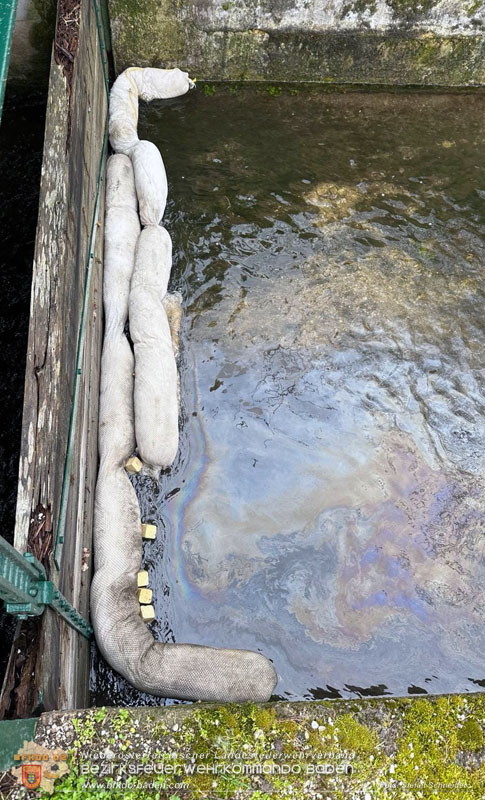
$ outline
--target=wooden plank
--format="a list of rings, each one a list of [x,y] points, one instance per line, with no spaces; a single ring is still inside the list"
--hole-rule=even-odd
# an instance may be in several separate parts
[[[38,221],[32,283],[31,312],[26,373],[15,541],[16,548],[25,552],[33,511],[40,504],[51,512],[55,538],[58,524],[75,375],[76,356],[99,168],[102,151],[107,105],[93,6],[90,0],[82,0],[78,47],[72,80],[70,109],[68,85],[62,68],[52,58]],[[97,426],[102,319],[102,254],[104,205],[101,201],[95,222],[96,240],[87,307],[85,347],[79,386],[78,414],[75,421],[64,543],[59,573],[50,556],[50,576],[69,600],[84,616],[88,617],[91,552],[94,491],[97,467]],[[41,641],[36,671],[44,709],[76,708],[89,705],[89,643],[49,610],[42,616]]]

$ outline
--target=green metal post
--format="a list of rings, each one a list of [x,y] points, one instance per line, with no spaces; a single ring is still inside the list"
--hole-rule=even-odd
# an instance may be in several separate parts
[[[0,122],[1,120],[8,70],[10,55],[12,38],[15,21],[17,5],[17,0],[0,0]]]
[[[59,518],[56,535],[56,541],[54,555],[54,559],[57,569],[61,570],[61,557],[65,534],[70,483],[72,454],[79,403],[80,376],[82,375],[82,366],[86,334],[86,323],[88,316],[88,303],[94,260],[94,253],[97,230],[97,219],[101,197],[101,190],[108,143],[108,128],[106,119],[104,137],[99,164],[95,204],[91,225],[91,229],[85,276],[85,281],[80,325],[79,329],[73,392],[65,463],[60,505]]]

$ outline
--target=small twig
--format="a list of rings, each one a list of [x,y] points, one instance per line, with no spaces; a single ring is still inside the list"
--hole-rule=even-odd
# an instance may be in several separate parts
[[[46,537],[43,544],[41,551],[39,561],[43,562],[47,555],[50,549],[52,540],[52,533],[49,533]]]
[[[74,59],[72,55],[63,47],[58,43],[56,41],[56,46],[63,54],[72,64],[74,61]]]

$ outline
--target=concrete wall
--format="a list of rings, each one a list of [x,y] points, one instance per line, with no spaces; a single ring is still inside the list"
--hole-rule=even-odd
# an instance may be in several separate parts
[[[478,0],[346,0],[231,0],[109,0],[116,71],[120,71],[129,65],[178,66],[189,69],[198,78],[209,80],[319,81],[345,83],[441,85],[467,85],[485,82],[485,2]]]
[[[56,782],[56,796],[84,797],[82,786],[88,783],[106,791],[104,796],[123,797],[123,789],[109,789],[109,781],[120,787],[134,765],[142,763],[141,753],[145,754],[146,774],[138,775],[137,782],[146,781],[157,788],[145,789],[145,798],[154,796],[184,798],[234,798],[249,800],[256,797],[309,799],[314,798],[437,798],[441,800],[480,798],[483,794],[485,694],[432,696],[310,702],[278,702],[257,706],[249,704],[224,706],[205,703],[148,708],[130,708],[121,713],[116,709],[102,710],[96,709],[74,714],[46,713],[39,718],[33,738],[37,746],[75,750],[69,763],[72,772]],[[160,753],[171,754],[164,773],[153,765],[161,763]],[[143,797],[142,790],[131,796]]]
[[[22,90],[29,93],[47,89],[51,51],[56,17],[57,0],[18,0],[16,18],[13,36],[8,78],[10,87],[15,91]]]

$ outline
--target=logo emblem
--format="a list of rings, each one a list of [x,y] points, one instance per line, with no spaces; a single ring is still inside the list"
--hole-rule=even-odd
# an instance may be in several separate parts
[[[42,765],[27,764],[22,766],[22,782],[25,787],[30,790],[36,789],[40,785],[42,777]]]
[[[60,749],[49,749],[32,741],[24,741],[24,745],[14,756],[14,762],[19,765],[12,768],[11,773],[20,785],[29,790],[34,790],[39,787],[50,795],[54,794],[54,781],[69,773],[69,767],[67,763],[68,753]]]

